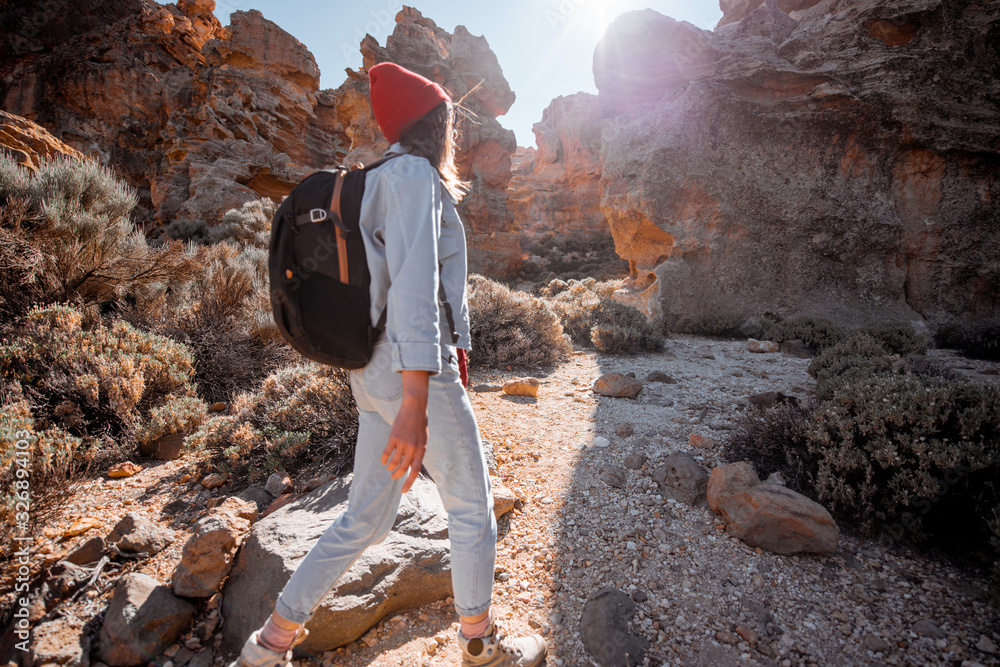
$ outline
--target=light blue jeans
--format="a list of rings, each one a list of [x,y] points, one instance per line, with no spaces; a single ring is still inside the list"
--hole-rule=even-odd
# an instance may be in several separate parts
[[[390,369],[392,347],[384,336],[376,346],[372,360],[364,369],[351,372],[351,388],[359,409],[359,431],[348,508],[319,538],[284,587],[274,607],[279,615],[295,623],[306,623],[338,580],[367,547],[380,543],[389,534],[397,515],[405,476],[394,481],[380,460],[402,400],[402,376]],[[496,523],[486,460],[471,403],[461,383],[455,346],[441,345],[442,372],[429,378],[428,407],[429,438],[423,463],[438,488],[448,519],[455,607],[460,616],[473,616],[486,612],[491,604],[496,547]]]

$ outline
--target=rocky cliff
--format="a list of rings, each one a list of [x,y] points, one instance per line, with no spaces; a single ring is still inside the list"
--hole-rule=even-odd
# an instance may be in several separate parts
[[[630,261],[636,298],[676,323],[689,323],[718,314],[819,314],[850,324],[875,317],[898,317],[913,320],[974,319],[1000,315],[1000,116],[996,102],[1000,84],[1000,4],[983,0],[830,0],[794,3],[769,0],[711,33],[647,10],[623,15],[610,28],[595,52],[594,72],[603,114],[601,206],[609,221],[618,253]]]
[[[161,6],[152,0],[49,0],[10,0],[0,5],[0,22],[5,29],[0,48],[0,107],[35,122],[72,147],[109,165],[139,190],[141,204],[136,216],[151,229],[175,220],[217,221],[225,210],[259,196],[281,198],[307,173],[346,161],[371,161],[385,149],[369,109],[366,73],[351,72],[339,90],[319,90],[319,69],[307,47],[255,10],[235,12],[226,28],[213,16],[214,0],[185,0]],[[502,274],[515,270],[521,256],[517,238],[506,233],[511,223],[505,192],[510,176],[510,156],[516,147],[513,133],[502,129],[494,118],[508,109],[515,99],[485,38],[473,36],[463,27],[450,34],[408,7],[397,16],[397,27],[384,48],[369,37],[362,46],[366,66],[391,59],[442,83],[458,98],[467,94],[459,155],[462,176],[472,182],[472,191],[461,209],[473,235],[473,266]]]
[[[597,96],[584,93],[556,98],[544,112],[541,121],[533,126],[537,149],[521,149],[509,192],[515,227],[521,235],[522,243],[529,248],[543,233],[552,232],[593,243],[611,243],[610,230],[600,205],[601,151],[601,115]]]

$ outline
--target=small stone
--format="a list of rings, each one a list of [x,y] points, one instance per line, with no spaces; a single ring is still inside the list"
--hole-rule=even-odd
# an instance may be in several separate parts
[[[780,347],[778,343],[770,341],[760,341],[750,338],[747,343],[749,351],[755,353],[776,353],[780,351]]]
[[[107,472],[108,476],[114,478],[122,478],[132,476],[142,471],[142,467],[129,461],[125,461],[111,467]]]
[[[506,382],[503,387],[503,392],[508,395],[517,396],[537,397],[540,385],[540,381],[535,378],[521,378]]]
[[[217,473],[211,473],[203,478],[200,483],[205,489],[211,490],[219,487],[225,484],[228,480],[228,475]]]
[[[869,650],[875,653],[885,653],[891,649],[891,645],[883,639],[872,635],[866,635],[863,641],[863,645]]]
[[[476,385],[472,389],[472,391],[478,393],[494,393],[503,391],[504,387],[502,385],[490,383],[481,383]]]
[[[913,624],[912,630],[916,633],[932,639],[943,639],[946,637],[946,633],[928,619],[922,619]]]
[[[592,442],[592,447],[602,448],[606,448],[610,446],[610,441],[606,438],[600,436],[596,436]]]
[[[648,374],[646,378],[647,382],[654,382],[670,384],[678,384],[678,381],[663,371],[655,371]]]
[[[781,486],[787,486],[787,482],[782,473],[778,471],[771,473],[768,477],[763,483],[772,485]]]
[[[630,423],[624,422],[618,424],[615,429],[615,432],[617,436],[624,438],[631,436],[635,432],[633,427]]]
[[[280,472],[272,473],[269,477],[264,487],[272,496],[277,497],[289,492],[293,490],[293,484],[291,479],[287,472],[282,471]]]
[[[645,465],[649,458],[644,453],[633,453],[626,456],[624,460],[624,465],[627,469],[634,470],[640,470]]]
[[[692,433],[689,438],[689,446],[700,449],[710,449],[715,446],[715,441],[711,438],[702,434]]]
[[[642,382],[636,379],[617,373],[607,373],[596,380],[593,386],[593,390],[596,394],[612,397],[620,397],[632,399],[637,398],[643,388]]]
[[[228,404],[224,402],[216,402],[209,407],[209,411],[214,413],[218,413],[225,412],[228,408]]]
[[[982,635],[976,645],[977,649],[987,654],[994,655],[998,652],[995,644],[987,635]]]
[[[600,479],[613,488],[624,489],[627,483],[627,474],[624,468],[613,466],[607,466],[600,472]]]
[[[496,477],[490,477],[492,494],[494,501],[494,515],[497,520],[514,509],[517,498],[516,494],[504,485],[502,481]]]
[[[93,517],[82,517],[75,520],[73,524],[61,534],[62,539],[66,539],[80,535],[95,527],[99,527],[103,524],[99,520]]]
[[[735,645],[739,643],[740,639],[735,633],[725,630],[716,632],[715,639],[724,644]]]

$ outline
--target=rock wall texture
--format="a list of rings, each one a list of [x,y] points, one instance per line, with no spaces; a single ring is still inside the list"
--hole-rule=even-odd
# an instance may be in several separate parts
[[[670,320],[689,323],[720,313],[819,314],[850,324],[878,317],[970,320],[1000,315],[1000,115],[996,103],[1000,78],[1000,4],[978,0],[826,0],[814,5],[767,0],[738,20],[709,33],[648,10],[624,14],[609,29],[595,52],[594,72],[603,114],[601,206],[609,221],[618,253],[631,262],[633,285]]]
[[[532,126],[538,149],[518,149],[514,178],[510,182],[509,193],[515,228],[521,236],[523,244],[529,249],[535,239],[550,231],[597,243],[611,242],[609,226],[600,206],[601,150],[601,112],[597,96],[583,93],[556,98],[544,112],[541,121]]]
[[[56,138],[43,128],[24,118],[0,111],[0,153],[10,156],[22,167],[35,171],[42,161],[61,158],[86,159],[82,154]]]
[[[254,10],[234,13],[230,27],[224,29],[213,15],[214,0],[186,0],[163,6],[149,0],[82,1],[54,0],[39,4],[30,0],[12,0],[0,7],[0,18],[7,29],[0,51],[0,104],[7,111],[35,121],[78,150],[112,166],[140,192],[139,220],[164,223],[177,218],[216,220],[226,209],[260,195],[281,196],[312,169],[336,163],[346,151],[346,137],[330,108],[330,96],[318,92],[319,70],[306,47]]]
[[[370,113],[366,72],[348,72],[347,81],[337,90],[320,90],[318,64],[305,46],[256,10],[234,12],[227,28],[213,16],[214,0],[186,0],[161,6],[152,0],[47,0],[10,0],[0,5],[0,21],[6,30],[0,40],[0,108],[43,126],[64,143],[111,166],[139,191],[141,203],[136,217],[150,229],[177,219],[216,222],[226,210],[260,196],[280,199],[308,172],[345,162],[372,161],[387,148]],[[484,37],[473,36],[461,25],[451,35],[411,8],[404,8],[384,48],[369,36],[361,45],[366,67],[392,59],[443,84],[468,110],[460,123],[459,168],[472,189],[461,210],[478,245],[491,251],[489,266],[510,274],[520,262],[520,247],[508,232],[512,222],[505,192],[511,175],[510,157],[516,147],[514,136],[494,119],[510,107],[515,97]],[[475,270],[479,255],[469,257]]]

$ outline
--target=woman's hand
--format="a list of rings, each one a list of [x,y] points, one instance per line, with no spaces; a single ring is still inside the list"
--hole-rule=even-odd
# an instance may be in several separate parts
[[[428,439],[427,406],[429,375],[428,371],[402,371],[403,393],[402,404],[393,424],[388,443],[381,457],[381,463],[387,467],[393,479],[398,479],[410,472],[401,492],[406,493],[415,481],[420,471]]]

